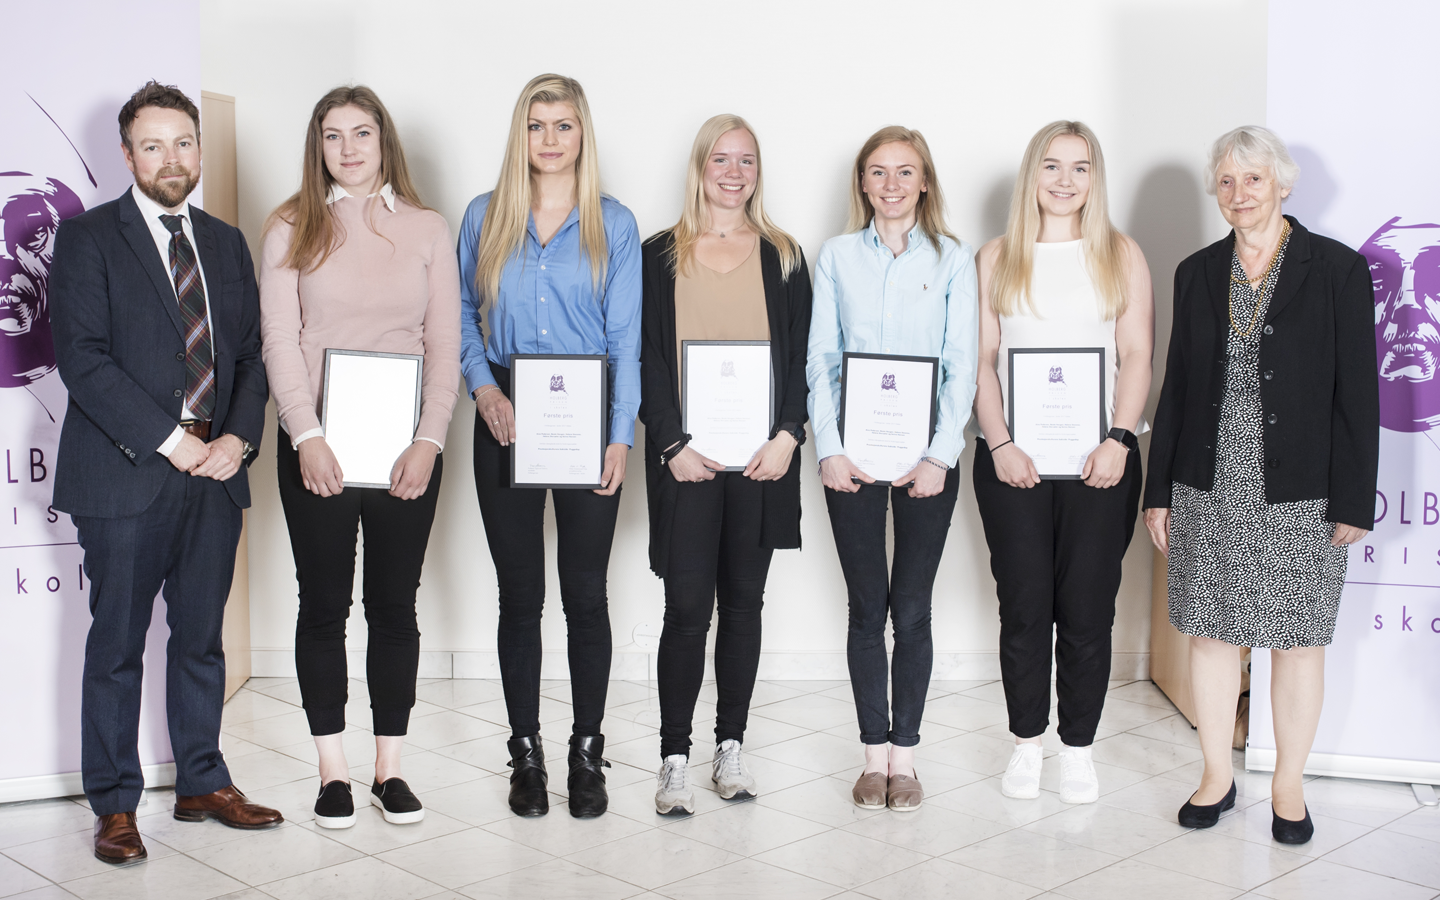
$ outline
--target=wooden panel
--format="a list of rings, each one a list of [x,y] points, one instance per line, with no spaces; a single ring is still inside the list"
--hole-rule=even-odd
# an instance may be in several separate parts
[[[238,226],[238,187],[236,162],[235,98],[202,90],[201,127],[203,209],[229,225]],[[251,656],[247,529],[244,525],[237,550],[235,571],[225,613],[222,641],[226,660],[225,696],[227,700],[249,679],[252,670]]]
[[[1151,641],[1150,671],[1152,679],[1193,726],[1196,722],[1189,670],[1189,637],[1179,632],[1170,622],[1168,611],[1168,581],[1166,557],[1157,550],[1153,550]]]

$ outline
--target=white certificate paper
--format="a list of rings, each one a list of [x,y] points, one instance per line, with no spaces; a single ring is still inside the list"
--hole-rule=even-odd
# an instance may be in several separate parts
[[[726,471],[744,471],[756,452],[769,440],[773,416],[773,371],[769,341],[682,341],[682,429],[691,436],[689,446],[702,455],[724,465]]]
[[[511,359],[511,394],[516,426],[516,439],[511,448],[511,486],[542,488],[600,488],[608,427],[607,368],[606,356],[551,355],[514,355]]]
[[[843,356],[841,381],[842,390],[839,426],[845,453],[856,466],[879,483],[886,484],[909,472],[922,458],[931,441],[936,423],[939,362],[936,358],[847,353]]]
[[[1010,350],[1008,392],[1010,438],[1033,460],[1041,479],[1080,479],[1087,456],[1106,438],[1104,348],[1066,348],[1048,349],[1024,348]]]
[[[322,396],[321,423],[326,441],[339,463],[345,487],[389,488],[391,472],[397,459],[411,445],[420,416],[423,361],[421,356],[332,349],[326,349]]]

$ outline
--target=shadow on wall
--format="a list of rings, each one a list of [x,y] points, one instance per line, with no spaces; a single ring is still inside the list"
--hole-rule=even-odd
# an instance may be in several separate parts
[[[1014,178],[1007,176],[996,179],[985,192],[981,207],[980,220],[983,234],[976,243],[976,249],[993,238],[1003,235],[1007,228],[1010,205],[1014,188]]]
[[[1316,232],[1325,233],[1324,215],[1331,206],[1338,192],[1338,184],[1317,151],[1306,145],[1293,145],[1288,148],[1293,159],[1300,167],[1301,175],[1290,197],[1283,204],[1284,212],[1294,217],[1309,229]]]

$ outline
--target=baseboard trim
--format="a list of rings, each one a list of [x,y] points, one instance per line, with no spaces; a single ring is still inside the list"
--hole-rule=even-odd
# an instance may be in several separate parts
[[[1440,785],[1440,762],[1389,759],[1311,752],[1303,773],[1312,775],[1418,784]],[[1260,748],[1246,745],[1245,766],[1248,771],[1274,772],[1277,752],[1274,748]]]
[[[0,780],[0,803],[6,803],[83,795],[82,772],[72,772],[59,774],[34,776]],[[169,787],[174,785],[176,769],[174,762],[142,766],[145,788]]]
[[[849,680],[845,651],[766,651],[761,654],[759,678],[769,680]],[[423,651],[420,655],[419,678],[498,679],[499,663],[496,651]],[[995,680],[1000,679],[999,652],[971,651],[935,654],[932,681]],[[655,678],[655,653],[618,647],[612,657],[611,678],[617,680],[649,680]],[[252,674],[256,677],[295,678],[293,648],[257,648],[251,650]],[[1111,680],[1148,680],[1150,653],[1122,652],[1112,654]],[[542,660],[542,679],[564,679],[570,677],[565,651],[546,651]],[[347,655],[351,674],[364,673],[366,652],[350,650]]]

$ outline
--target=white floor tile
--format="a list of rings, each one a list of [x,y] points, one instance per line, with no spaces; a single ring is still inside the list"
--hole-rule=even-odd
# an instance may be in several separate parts
[[[746,859],[701,873],[657,889],[657,893],[675,900],[820,900],[834,895],[837,889],[832,885],[751,859]]]
[[[91,832],[95,818],[90,810],[67,799],[54,799],[0,805],[0,850],[19,844],[77,831]]]
[[[1435,894],[1433,889],[1321,860],[1317,860],[1257,888],[1252,893],[1274,900],[1362,900],[1430,900]]]
[[[852,889],[918,864],[930,858],[923,854],[845,831],[831,830],[758,855],[755,859],[846,889]]]
[[[1137,860],[1124,860],[1070,882],[1056,889],[1056,893],[1074,900],[1115,900],[1119,898],[1164,898],[1168,900],[1230,900],[1241,893],[1232,887],[1144,863]]]
[[[662,827],[665,831],[700,841],[741,856],[749,857],[830,830],[828,826],[753,802],[749,802],[665,823]]]
[[[451,889],[548,861],[551,855],[480,829],[470,829],[378,854],[374,858]]]
[[[1016,880],[1042,890],[1052,889],[1119,861],[1119,856],[1022,830],[1012,830],[996,837],[966,847],[947,855],[946,859],[1002,877]]]
[[[845,831],[891,844],[931,856],[940,856],[1005,832],[1006,826],[926,801],[919,810],[905,813],[888,813],[870,817],[846,826]]]
[[[1024,826],[1024,830],[1125,857],[1132,856],[1185,834],[1187,830],[1176,823],[1105,805],[1096,803],[1072,806],[1061,812]]]
[[[992,726],[1006,725],[1008,730],[1008,714],[1005,705],[974,696],[969,693],[954,693],[926,703],[925,712],[925,725],[934,722],[965,731],[975,731]]]
[[[815,732],[804,736],[753,750],[752,755],[769,759],[822,775],[853,772],[857,775],[864,766],[864,746],[858,741],[848,740],[823,732]]]
[[[1312,814],[1324,815],[1364,825],[1379,826],[1385,825],[1413,812],[1417,807],[1408,785],[1325,778],[1308,781],[1305,785],[1306,802]]]
[[[568,856],[572,862],[650,890],[656,889],[743,859],[739,855],[657,828],[651,828],[630,837]]]
[[[888,814],[888,811],[862,809],[854,804],[852,797],[854,778],[822,777],[778,792],[764,793],[754,802],[834,828],[839,828],[878,814]]]
[[[75,895],[56,885],[49,885],[17,894],[7,895],[14,900],[74,900]],[[245,898],[237,896],[237,900],[251,900],[251,898]]]
[[[879,900],[918,900],[922,898],[963,897],[967,900],[1026,900],[1040,893],[1036,888],[943,859],[932,859],[920,864],[869,883],[857,889],[856,893]]]
[[[455,709],[503,699],[503,688],[499,680],[456,679],[437,681],[417,687],[416,693],[417,699],[449,709]]]
[[[318,772],[316,766],[267,748],[263,751],[246,755],[234,760],[227,759],[226,764],[230,772],[233,784],[248,795],[264,789],[306,778],[316,779],[318,791]]]
[[[191,900],[206,900],[243,890],[247,885],[187,856],[177,855],[67,882],[64,888],[82,900]]]
[[[1307,863],[1309,858],[1283,850],[1279,844],[1267,845],[1241,840],[1206,830],[1197,830],[1134,856],[1135,860],[1230,886],[1241,892],[1254,889]]]
[[[477,707],[468,707],[461,710],[443,710],[432,715],[411,719],[408,726],[406,742],[420,748],[429,750],[473,740],[502,734],[508,739],[508,726],[470,715],[466,711]]]
[[[112,871],[116,867],[93,857],[94,839],[91,830],[62,835],[8,848],[4,852],[7,857],[53,882],[66,882],[86,876]],[[159,859],[175,855],[177,851],[158,841],[143,838],[150,859]]]
[[[517,897],[529,897],[546,900],[626,900],[644,893],[644,889],[575,864],[560,858],[461,887],[456,893],[474,900],[510,900]]]
[[[941,806],[1001,824],[1009,828],[1019,827],[1055,814],[1070,807],[1060,801],[1057,794],[1042,790],[1037,799],[1021,800],[1008,798],[1001,794],[999,777],[990,777],[928,799],[927,804]]]
[[[317,898],[343,898],[347,900],[420,900],[441,894],[439,886],[425,879],[386,864],[374,858],[367,857],[342,864],[299,875],[264,885],[263,891],[277,900],[313,900]]]
[[[1372,827],[1312,814],[1315,830],[1312,840],[1303,845],[1283,845],[1274,841],[1272,834],[1272,809],[1269,803],[1261,802],[1252,805],[1235,815],[1225,815],[1210,832],[1275,847],[1303,856],[1318,858],[1373,831]]]
[[[368,798],[357,791],[356,823],[351,827],[343,829],[322,829],[313,821],[300,826],[324,837],[368,855],[372,855],[455,832],[469,829],[468,824],[429,809],[425,809],[425,816],[420,822],[398,825],[386,822],[381,811],[368,802]]]
[[[360,852],[300,827],[292,825],[267,831],[249,839],[228,842],[191,851],[189,856],[244,883],[255,886],[336,865],[363,856]]]
[[[1412,812],[1384,826],[1385,830],[1409,835],[1428,840],[1440,842],[1440,808],[1433,807],[1419,807]]]
[[[985,775],[997,775],[1004,772],[1014,748],[1014,740],[1005,740],[979,734],[971,733],[933,744],[921,744],[915,752],[918,759],[932,760]]]
[[[1096,761],[1153,775],[1202,759],[1199,749],[1127,733],[1096,741],[1091,754]]]
[[[0,897],[10,897],[14,895],[39,889],[51,885],[50,880],[29,868],[4,856],[0,856]]]
[[[507,816],[485,825],[485,830],[507,839],[555,856],[566,856],[603,844],[622,839],[646,830],[647,826],[620,815],[604,815],[594,818],[578,819],[570,815],[567,806],[557,804],[546,816],[532,817]]]
[[[1374,831],[1325,855],[1324,860],[1377,874],[1382,874],[1440,890],[1440,844],[1415,836],[1385,831]]]
[[[1173,704],[1160,688],[1150,681],[1136,681],[1110,690],[1107,694],[1107,702],[1112,698],[1125,700],[1149,705],[1172,712],[1177,711]]]

